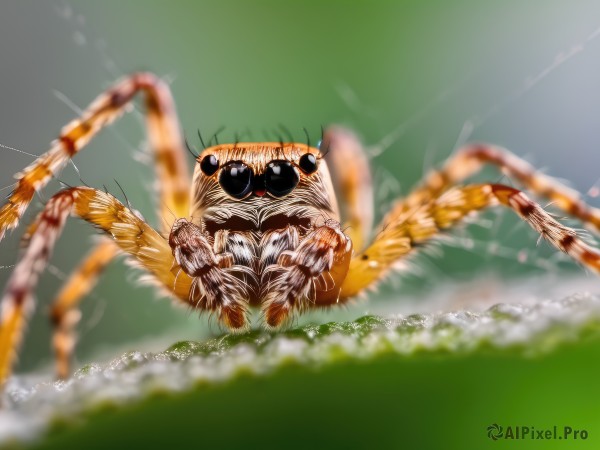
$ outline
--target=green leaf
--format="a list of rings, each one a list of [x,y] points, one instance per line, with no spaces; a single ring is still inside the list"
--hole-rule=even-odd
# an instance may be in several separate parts
[[[4,411],[0,415],[0,435],[6,445],[23,445],[38,448],[89,448],[92,444],[101,448],[187,445],[196,442],[198,447],[258,446],[272,448],[305,448],[309,445],[355,447],[459,447],[476,448],[490,444],[486,429],[493,424],[508,425],[512,422],[539,427],[565,423],[600,430],[600,413],[594,400],[599,397],[597,359],[600,355],[600,298],[582,294],[558,301],[544,301],[531,306],[500,304],[480,313],[466,311],[382,318],[367,315],[355,321],[305,326],[278,333],[255,331],[240,335],[226,335],[204,342],[179,342],[160,353],[128,352],[106,365],[88,364],[66,382],[32,384],[29,378],[15,377],[8,385]]]

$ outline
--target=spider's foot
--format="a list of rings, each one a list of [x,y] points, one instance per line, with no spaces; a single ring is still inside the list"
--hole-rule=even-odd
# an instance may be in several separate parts
[[[294,310],[304,310],[308,298],[314,298],[314,284],[312,281],[313,276],[305,267],[299,266],[294,266],[285,269],[275,280],[270,290],[267,292],[263,302],[263,313],[265,326],[270,329],[277,329],[283,326],[292,319]]]
[[[231,305],[221,306],[218,317],[220,322],[224,324],[230,331],[237,333],[243,333],[249,329],[249,321],[247,316],[248,312],[244,305],[239,303]]]
[[[13,203],[8,202],[0,207],[0,241],[2,240],[6,232],[7,231],[12,229],[17,226],[19,217],[18,212]]]
[[[265,325],[267,329],[278,329],[291,318],[292,312],[292,307],[291,302],[287,301],[272,301],[264,310],[264,317]]]

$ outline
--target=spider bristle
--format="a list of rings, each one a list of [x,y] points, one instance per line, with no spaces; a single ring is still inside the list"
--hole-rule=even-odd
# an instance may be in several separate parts
[[[115,179],[113,179],[121,191],[121,192],[123,195],[126,203],[129,208],[129,209],[133,209],[129,200],[123,188],[119,182]]]
[[[293,134],[291,132],[286,126],[280,123],[278,126],[281,129],[288,139],[288,142],[292,143],[294,140]]]
[[[73,188],[73,186],[72,186],[65,181],[57,178],[57,180],[63,189],[64,188]]]
[[[199,154],[194,152],[187,139],[187,137],[184,137],[184,140],[185,146],[187,150],[192,156],[195,160],[199,157]]]
[[[303,127],[303,131],[304,131],[306,138],[308,148],[309,147],[311,146],[311,141],[310,136],[306,127]]]
[[[330,150],[330,142],[327,142],[327,146],[324,150],[322,147],[325,141],[324,138],[324,128],[321,124],[321,138],[319,142],[318,147],[320,151],[320,158],[322,158],[326,157]]]
[[[273,132],[276,137],[278,142],[282,149],[284,146],[284,141],[283,137],[279,131],[275,130],[273,130]]]
[[[214,139],[215,145],[219,145],[218,135],[224,131],[226,127],[224,125],[220,127],[216,131],[211,138],[208,143],[209,145],[210,146]]]
[[[199,138],[202,145],[203,149],[206,149],[207,147],[203,139],[200,129],[198,129],[197,132]]]

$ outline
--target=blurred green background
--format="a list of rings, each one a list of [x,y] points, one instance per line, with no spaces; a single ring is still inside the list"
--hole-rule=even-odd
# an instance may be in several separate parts
[[[169,79],[185,134],[195,143],[197,127],[207,136],[226,125],[220,141],[233,140],[234,133],[249,130],[261,141],[282,123],[303,141],[305,126],[317,140],[321,125],[339,122],[355,129],[370,148],[387,147],[384,153],[372,159],[377,184],[379,212],[393,195],[409,190],[427,168],[444,160],[463,139],[487,141],[506,146],[556,176],[570,180],[575,188],[585,193],[598,181],[600,162],[600,39],[593,38],[600,25],[600,4],[596,1],[419,2],[381,1],[376,2],[182,1],[174,2],[140,1],[53,1],[43,2],[4,0],[0,5],[0,55],[2,61],[0,95],[0,143],[40,155],[74,114],[116,79],[134,70],[149,70]],[[341,317],[355,318],[367,311],[406,312],[404,305],[454,281],[507,280],[540,275],[548,262],[556,286],[569,274],[582,272],[572,263],[553,262],[553,251],[534,245],[537,237],[508,214],[485,216],[493,225],[468,231],[477,241],[475,250],[445,249],[443,258],[419,257],[418,266],[426,275],[405,277],[349,310],[312,315],[305,320],[325,321]],[[95,354],[116,355],[116,348],[147,348],[157,350],[177,339],[198,339],[220,331],[195,313],[170,307],[169,301],[155,299],[152,289],[137,286],[132,271],[119,261],[108,270],[92,298],[85,300],[77,356],[80,363],[90,361]],[[96,139],[75,161],[85,183],[120,195],[115,179],[121,184],[133,205],[155,224],[152,167],[137,162],[134,156],[144,144],[144,133],[138,112],[128,115]],[[60,273],[68,273],[86,251],[92,232],[86,224],[71,222],[52,259],[55,274],[45,274],[38,289],[39,303],[24,344],[18,370],[38,369],[50,362],[46,308],[60,285]],[[12,176],[33,158],[0,148],[0,187],[9,186]],[[14,264],[22,227],[0,245],[0,266]],[[70,166],[59,178],[71,184],[81,183]],[[534,263],[518,264],[516,254],[524,247]],[[469,120],[476,125],[469,135],[460,134]],[[4,285],[10,270],[0,269],[0,286]],[[56,182],[41,195],[46,200],[57,188]],[[506,256],[494,256],[489,241]],[[492,170],[487,178],[500,179]]]

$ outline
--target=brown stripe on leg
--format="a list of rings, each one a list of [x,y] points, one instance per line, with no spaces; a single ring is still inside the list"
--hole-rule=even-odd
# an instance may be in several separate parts
[[[52,143],[51,148],[16,176],[17,183],[7,202],[0,209],[0,241],[7,230],[14,229],[32,199],[35,192],[46,186],[50,179],[61,171],[70,159],[88,143],[101,129],[114,121],[125,111],[125,107],[140,90],[145,94],[147,108],[146,115],[150,143],[155,152],[160,199],[159,214],[163,223],[163,231],[168,231],[172,222],[172,213],[179,217],[189,214],[189,201],[190,181],[184,148],[173,101],[168,86],[160,79],[150,73],[138,73],[125,78],[94,100],[81,116],[64,127],[58,139]]]
[[[90,188],[77,188],[77,200],[75,204],[74,214],[91,223],[109,235],[122,251],[132,256],[135,262],[152,274],[153,278],[172,295],[188,303],[192,280],[184,273],[177,270],[177,266],[168,243],[164,238],[133,211],[125,206],[110,194]]]
[[[163,292],[193,307],[199,307],[190,297],[193,279],[179,270],[166,240],[135,213],[109,194],[89,188],[80,187],[64,190],[53,196],[28,230],[25,242],[24,254],[17,263],[4,292],[1,303],[0,330],[0,383],[4,383],[11,370],[15,352],[19,345],[28,314],[27,305],[31,303],[31,296],[39,275],[45,268],[55,242],[63,227],[68,214],[72,213],[93,224],[111,237],[112,241],[123,251],[131,256],[133,261],[148,272],[154,283],[163,288]],[[70,343],[64,342],[65,348]]]
[[[76,342],[75,329],[80,317],[79,305],[82,298],[88,294],[96,284],[101,273],[119,252],[118,246],[111,241],[103,239],[85,258],[77,268],[70,276],[53,302],[50,314],[51,322],[54,329],[52,343],[55,355],[57,377],[64,379],[70,375],[70,365],[74,348]]]
[[[340,206],[345,230],[350,237],[356,250],[361,250],[368,241],[372,230],[374,212],[372,179],[366,154],[358,137],[351,131],[342,127],[337,126],[328,128],[324,134],[321,148],[332,176],[336,194],[340,196]]]
[[[350,264],[350,270],[342,286],[341,301],[351,298],[367,288],[372,287],[394,268],[399,266],[404,258],[414,252],[415,248],[440,235],[443,230],[449,229],[461,222],[466,216],[491,206],[501,205],[509,207],[555,247],[596,272],[600,272],[600,252],[595,248],[585,243],[575,231],[561,224],[519,190],[508,186],[497,184],[476,184],[463,187],[456,187],[446,191],[439,197],[420,205],[396,207],[384,218],[385,225],[377,235],[372,243],[366,250],[355,255]]]
[[[341,287],[340,301],[344,302],[368,288],[374,288],[376,284],[394,269],[401,269],[403,259],[412,253],[418,246],[426,243],[440,234],[442,229],[448,228],[461,220],[472,211],[478,210],[490,204],[490,197],[489,193],[482,194],[479,189],[455,188],[446,192],[439,198],[434,199],[422,204],[412,205],[397,203],[394,207],[383,219],[378,232],[372,242],[364,251],[356,253],[350,262],[349,272]]]
[[[581,199],[581,195],[576,191],[562,184],[555,179],[539,172],[532,165],[505,149],[487,144],[472,144],[460,149],[452,156],[439,171],[433,171],[427,175],[421,186],[406,200],[410,203],[419,202],[422,198],[429,199],[438,196],[442,191],[476,173],[486,164],[496,165],[504,174],[520,183],[535,194],[552,200],[557,207],[588,224],[596,231],[600,231],[600,209],[589,206]]]
[[[576,231],[562,224],[552,217],[539,205],[528,198],[523,192],[508,186],[496,184],[490,185],[492,192],[502,204],[511,208],[534,229],[544,237],[551,245],[567,254],[580,263],[600,274],[600,250],[586,243],[577,235]]]
[[[1,303],[0,328],[0,384],[3,385],[11,371],[12,365],[16,355],[16,351],[21,341],[24,327],[31,309],[27,304],[32,303],[31,297],[33,289],[50,256],[56,240],[72,208],[74,197],[72,191],[63,191],[52,198],[37,219],[36,232],[30,237],[25,253],[16,266],[7,284]]]
[[[150,140],[155,151],[156,164],[155,168],[161,197],[159,212],[163,232],[167,233],[170,229],[173,222],[173,215],[178,218],[188,216],[190,208],[190,177],[186,160],[186,154],[174,102],[167,84],[152,74],[148,73],[140,73],[133,76],[136,87],[146,93],[145,99],[147,115],[147,126]]]

